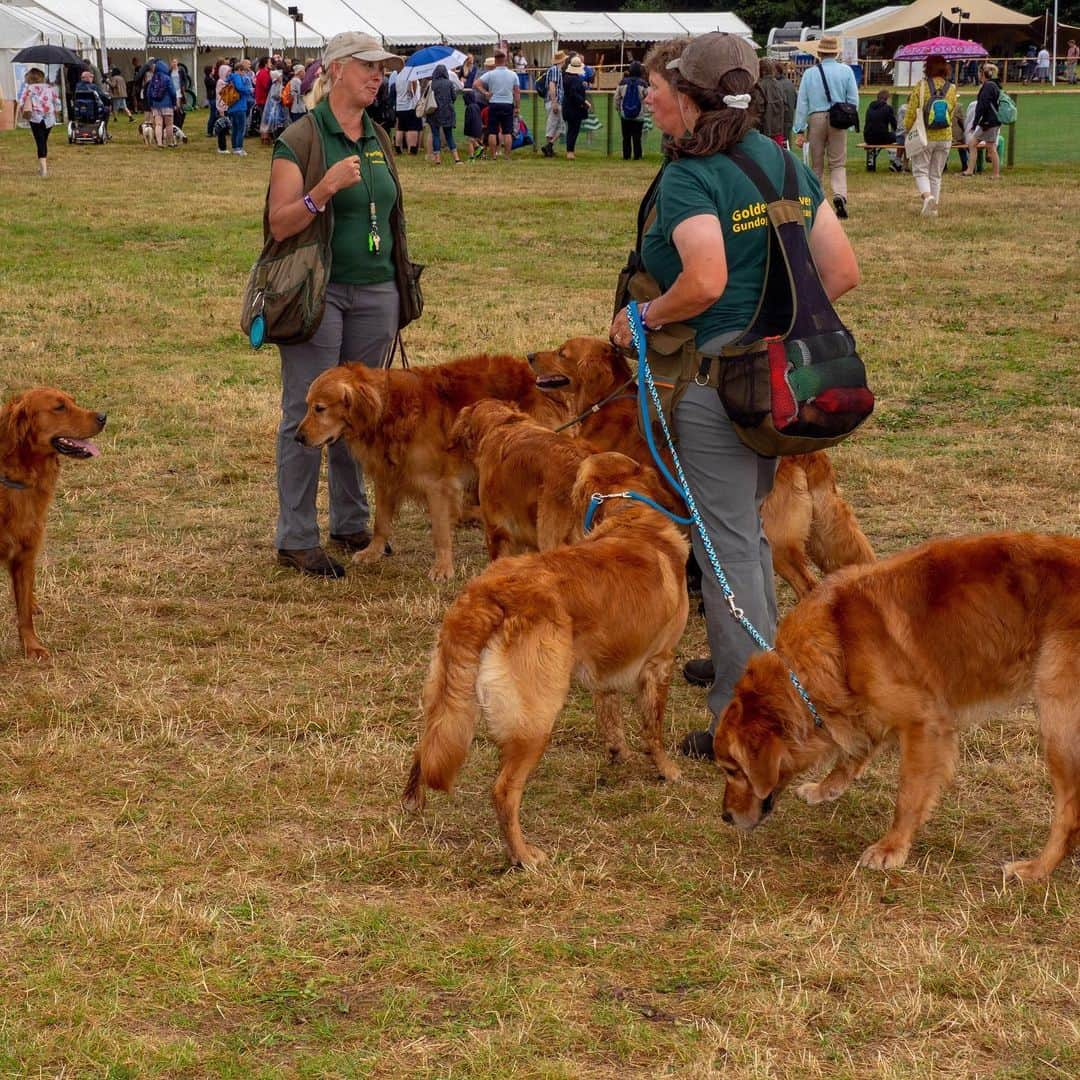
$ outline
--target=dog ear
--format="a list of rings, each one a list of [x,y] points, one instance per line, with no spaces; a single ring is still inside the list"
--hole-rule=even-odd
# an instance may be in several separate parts
[[[782,760],[786,751],[783,741],[775,734],[769,733],[760,738],[748,737],[745,730],[732,733],[728,744],[731,754],[746,776],[757,798],[764,799],[775,789],[778,783]]]
[[[380,416],[383,410],[383,398],[375,379],[375,373],[359,364],[344,365],[344,376],[340,382],[343,404],[349,418],[360,420],[365,426],[374,423]]]
[[[0,411],[0,443],[8,449],[12,450],[26,442],[29,437],[32,425],[32,415],[26,404],[24,397],[20,396],[15,398]]]
[[[607,349],[588,352],[578,364],[578,375],[581,399],[593,403],[600,400],[613,390],[616,384],[612,377],[612,363]]]

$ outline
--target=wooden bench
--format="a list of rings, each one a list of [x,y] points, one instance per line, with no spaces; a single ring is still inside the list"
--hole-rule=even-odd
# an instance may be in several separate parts
[[[867,171],[876,171],[876,163],[877,155],[881,150],[898,151],[898,159],[902,164],[906,159],[904,143],[872,144],[862,142],[857,144],[857,147],[867,152]],[[950,144],[950,149],[964,150],[968,149],[968,144],[954,142]],[[987,143],[983,140],[976,143],[976,151],[985,150]],[[900,169],[895,171],[904,171]]]

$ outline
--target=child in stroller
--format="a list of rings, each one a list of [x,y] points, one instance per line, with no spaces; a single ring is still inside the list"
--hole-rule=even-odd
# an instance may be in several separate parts
[[[72,115],[68,127],[68,142],[78,144],[104,144],[108,138],[107,124],[111,109],[111,101],[106,93],[95,84],[92,71],[83,71],[73,94]]]

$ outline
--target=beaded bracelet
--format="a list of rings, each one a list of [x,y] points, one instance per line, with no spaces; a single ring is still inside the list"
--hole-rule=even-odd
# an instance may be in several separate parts
[[[317,206],[317,205],[309,194],[305,194],[303,198],[303,203],[307,209],[312,214],[316,214],[322,212],[324,208]]]

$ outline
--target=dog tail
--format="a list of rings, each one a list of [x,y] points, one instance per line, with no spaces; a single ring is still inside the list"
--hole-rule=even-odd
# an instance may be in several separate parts
[[[812,501],[812,522],[808,546],[812,560],[826,574],[849,565],[875,562],[876,555],[868,539],[861,529],[853,511],[838,489],[832,464],[825,452],[818,452],[806,456],[803,460],[807,482]]]
[[[424,727],[415,752],[413,765],[403,796],[403,804],[409,809],[421,809],[424,801],[424,788],[449,791],[467,755],[474,735],[479,707],[476,687],[481,657],[491,638],[505,621],[506,615],[491,586],[473,583],[451,608],[444,619],[423,691]]]

